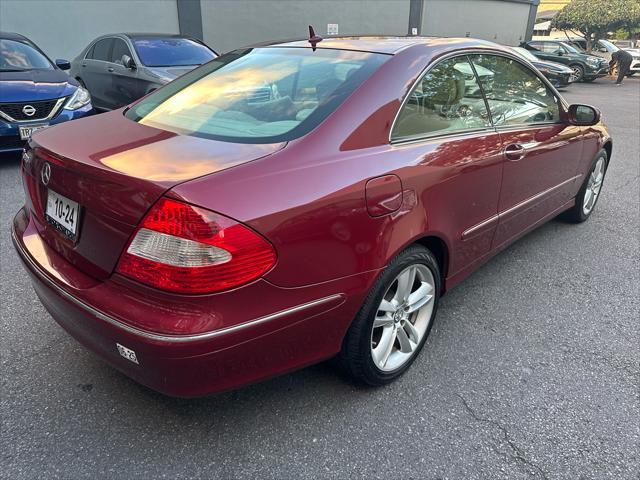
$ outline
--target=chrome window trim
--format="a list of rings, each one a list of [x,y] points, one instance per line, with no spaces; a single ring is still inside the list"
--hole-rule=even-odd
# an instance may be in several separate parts
[[[426,135],[418,139],[409,138],[406,142],[406,138],[394,139],[393,141],[391,137],[396,123],[401,112],[417,85],[428,72],[442,61],[459,56],[484,55],[494,55],[507,58],[516,61],[525,67],[538,78],[539,78],[550,91],[562,107],[566,110],[569,105],[547,78],[543,75],[531,64],[525,59],[519,57],[515,54],[507,51],[489,49],[478,47],[448,53],[435,58],[422,71],[417,77],[403,98],[400,106],[396,112],[388,136],[388,143],[392,145],[403,143],[415,143],[422,139],[429,140],[435,138],[459,133],[460,131],[445,133],[432,132],[434,135]],[[476,129],[479,131],[498,130],[506,127],[520,129],[524,127],[534,127],[537,125],[559,125],[567,123],[562,120],[562,109],[561,114],[560,122],[540,122],[533,124],[503,125],[495,126],[489,110],[489,117],[491,121],[491,125],[483,129]],[[487,102],[481,83],[479,85],[483,92],[483,100]],[[471,60],[470,62],[475,73],[475,68]]]
[[[471,135],[476,133],[485,132],[488,134],[495,133],[496,129],[493,127],[486,127],[484,128],[457,130],[448,132],[436,133],[432,135],[425,135],[405,137],[400,139],[391,141],[389,145],[397,146],[442,139],[442,138],[446,138]]]
[[[112,317],[89,305],[67,292],[55,283],[49,276],[30,256],[19,243],[15,230],[12,227],[12,240],[22,259],[36,276],[47,286],[56,292],[56,293],[94,317],[128,333],[151,340],[168,344],[183,343],[206,340],[255,326],[320,305],[344,298],[344,293],[338,293],[301,304],[236,325],[202,333],[187,335],[176,335],[156,333],[129,325]]]
[[[67,97],[60,97],[57,101],[53,108],[51,110],[48,116],[39,118],[31,118],[27,120],[17,120],[10,116],[0,110],[0,116],[6,120],[13,123],[26,123],[46,121],[50,120],[56,116],[64,102],[66,101]],[[42,102],[47,100],[40,100],[37,101],[32,102],[34,103]],[[16,103],[23,103],[27,104],[30,102],[13,102]]]

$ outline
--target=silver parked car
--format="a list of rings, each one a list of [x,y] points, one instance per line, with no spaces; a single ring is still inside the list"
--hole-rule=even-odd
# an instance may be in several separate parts
[[[90,43],[71,63],[69,74],[90,92],[95,108],[99,110],[112,110],[128,104],[200,65],[216,58],[218,54],[202,42],[196,39],[179,35],[163,34],[123,34],[106,35],[99,37]]]

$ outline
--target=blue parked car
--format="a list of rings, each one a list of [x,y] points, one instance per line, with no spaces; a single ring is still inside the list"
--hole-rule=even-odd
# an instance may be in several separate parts
[[[0,152],[20,151],[33,132],[45,127],[85,116],[94,113],[89,92],[80,86],[76,80],[70,77],[63,71],[71,68],[68,61],[59,59],[53,62],[30,40],[20,34],[0,32]]]

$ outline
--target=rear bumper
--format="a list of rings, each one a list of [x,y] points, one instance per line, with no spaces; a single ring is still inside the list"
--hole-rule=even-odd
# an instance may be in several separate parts
[[[43,242],[23,208],[14,219],[12,235],[15,248],[31,278],[36,293],[51,316],[71,335],[87,348],[138,382],[167,395],[188,397],[199,396],[240,386],[329,358],[339,351],[343,336],[375,276],[373,272],[300,289],[283,289],[270,285],[259,286],[260,282],[243,287],[245,298],[266,304],[273,304],[273,298],[256,298],[255,293],[269,291],[273,297],[284,296],[289,299],[290,306],[248,319],[243,318],[247,309],[241,304],[236,304],[237,318],[228,318],[220,328],[186,334],[160,332],[136,326],[136,317],[157,315],[157,308],[140,311],[139,299],[131,300],[135,295],[128,289],[122,291],[119,303],[127,304],[132,318],[124,319],[116,317],[92,300],[91,291],[99,287],[91,282],[83,282],[74,277],[73,267]],[[137,363],[123,357],[118,351],[118,344],[135,352]],[[163,300],[151,297],[143,299],[150,304]],[[223,304],[226,294],[218,294],[217,299]],[[193,317],[185,314],[185,319],[192,321]],[[215,317],[218,310],[208,312]]]

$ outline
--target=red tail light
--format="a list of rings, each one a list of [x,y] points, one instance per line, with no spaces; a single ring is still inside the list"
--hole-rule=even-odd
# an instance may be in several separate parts
[[[173,200],[162,198],[151,210],[139,225],[117,267],[117,272],[160,289],[182,293],[211,293],[234,288],[247,283],[263,275],[275,264],[276,255],[272,245],[255,232],[231,219],[210,211]]]

